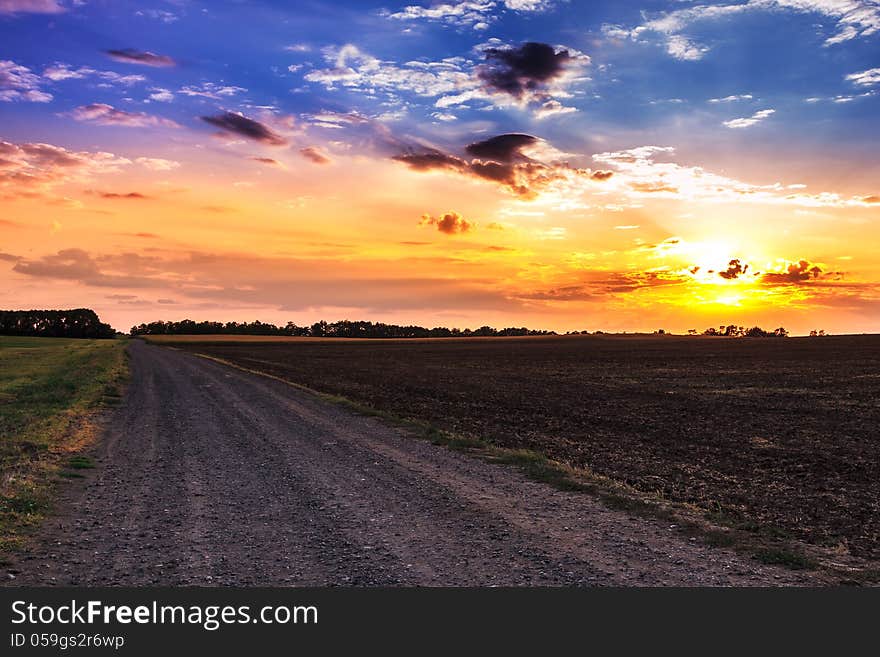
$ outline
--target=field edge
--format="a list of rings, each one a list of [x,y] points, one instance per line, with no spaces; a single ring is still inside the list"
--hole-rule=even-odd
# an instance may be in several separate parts
[[[727,548],[766,564],[778,565],[793,570],[813,571],[825,576],[830,583],[860,585],[880,582],[880,564],[866,563],[863,567],[833,562],[834,555],[817,546],[760,532],[746,531],[724,522],[725,518],[709,519],[705,510],[644,492],[615,480],[549,457],[537,451],[501,447],[483,439],[462,436],[437,427],[422,420],[400,416],[340,395],[325,393],[305,385],[268,373],[239,365],[228,360],[188,349],[183,350],[166,343],[162,347],[182,351],[245,372],[280,382],[328,402],[345,407],[356,413],[375,417],[393,426],[407,431],[408,435],[490,462],[515,467],[528,478],[551,486],[560,490],[588,494],[609,508],[645,518],[668,521],[679,534],[688,539],[698,540],[711,547]]]

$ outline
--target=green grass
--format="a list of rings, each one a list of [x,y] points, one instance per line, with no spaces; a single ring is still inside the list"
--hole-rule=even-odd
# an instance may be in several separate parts
[[[816,568],[816,563],[801,553],[787,549],[781,548],[767,548],[756,551],[755,557],[764,564],[779,565],[795,570],[812,569]]]
[[[94,413],[104,405],[118,402],[126,368],[123,340],[89,340],[0,336],[0,556],[20,547],[27,532],[37,526],[51,505],[53,483],[59,475],[66,478],[82,477],[77,471],[95,466],[90,458],[77,453],[90,444],[95,434]]]

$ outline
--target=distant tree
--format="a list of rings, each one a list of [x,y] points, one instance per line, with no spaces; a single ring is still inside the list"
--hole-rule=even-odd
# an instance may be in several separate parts
[[[438,337],[554,335],[553,331],[534,330],[523,327],[510,327],[499,330],[489,326],[483,326],[475,330],[441,327],[437,327],[430,329],[415,325],[402,325],[346,320],[330,323],[322,320],[313,324],[309,327],[301,327],[290,321],[282,327],[256,320],[252,323],[197,321],[186,319],[178,321],[156,321],[132,326],[131,335],[188,334],[194,335],[211,334],[275,335],[350,338],[417,338]]]
[[[66,310],[46,310],[0,311],[0,334],[7,335],[46,337],[90,338],[107,339],[115,337],[115,332],[110,325],[102,322],[93,310],[81,308]]]

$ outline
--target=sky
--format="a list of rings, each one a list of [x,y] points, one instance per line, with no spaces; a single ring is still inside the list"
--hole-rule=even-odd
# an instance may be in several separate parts
[[[555,330],[684,331],[728,324],[838,333],[880,332],[880,4],[875,0],[753,0],[693,1],[453,0],[412,4],[390,2],[179,0],[0,0],[0,308],[91,307],[120,331],[143,321],[184,319],[310,324],[318,320],[358,319],[448,327],[515,326]]]

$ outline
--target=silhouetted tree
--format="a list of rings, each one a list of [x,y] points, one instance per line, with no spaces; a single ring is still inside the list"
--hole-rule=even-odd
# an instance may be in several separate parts
[[[92,338],[105,339],[115,337],[115,332],[109,324],[102,323],[93,309],[83,309],[57,310],[0,311],[0,334],[7,335],[47,337]]]

